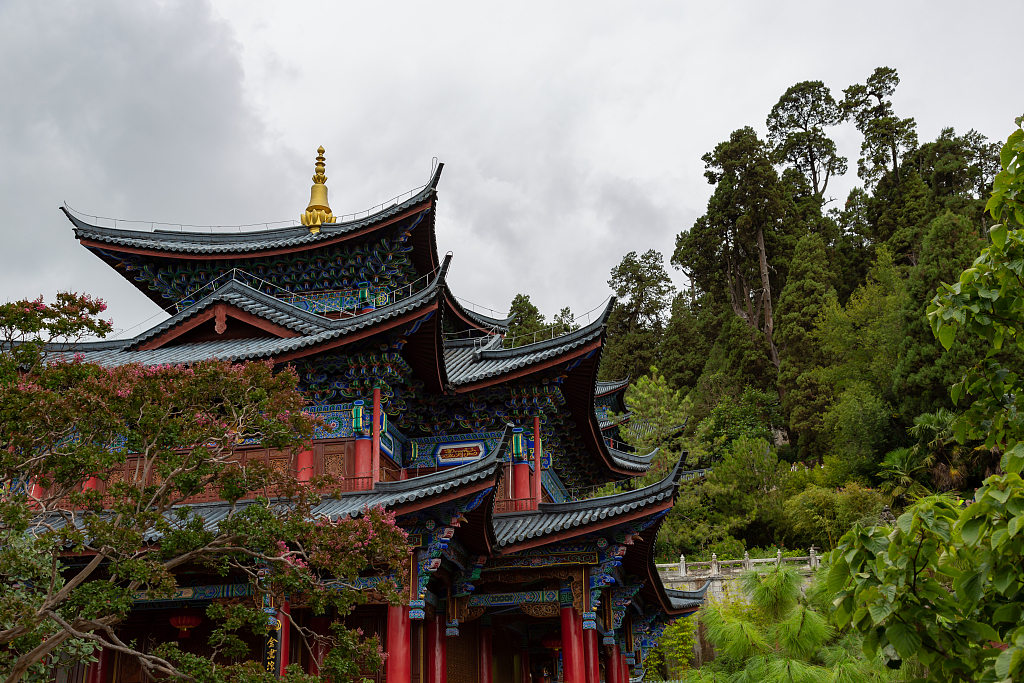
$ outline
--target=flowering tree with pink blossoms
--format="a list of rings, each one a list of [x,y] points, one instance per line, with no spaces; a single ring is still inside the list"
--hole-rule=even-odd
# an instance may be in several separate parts
[[[0,680],[35,680],[57,661],[65,665],[92,660],[100,647],[137,659],[150,676],[216,683],[227,681],[257,682],[273,678],[246,644],[244,633],[266,634],[268,617],[259,607],[265,598],[278,605],[284,594],[301,597],[316,612],[343,616],[368,597],[352,580],[368,571],[400,575],[408,561],[404,533],[383,509],[366,510],[354,520],[313,520],[309,512],[332,482],[323,479],[300,485],[293,476],[260,462],[240,464],[235,451],[246,443],[295,454],[311,439],[316,420],[305,412],[296,372],[265,362],[232,363],[211,360],[184,366],[97,366],[67,351],[67,345],[86,337],[105,336],[112,324],[97,317],[106,309],[101,300],[64,292],[52,304],[26,300],[0,305]],[[168,642],[147,651],[115,628],[129,615],[137,591],[147,591],[150,599],[171,598],[177,586],[176,572],[185,571],[248,579],[254,587],[254,601],[210,606],[205,615],[215,626],[208,640],[214,656],[197,657]],[[330,649],[317,679],[289,666],[289,681],[355,679],[358,659],[372,667],[383,659],[379,643],[335,623],[329,635],[297,626],[307,648]],[[217,525],[209,525],[186,501],[203,491],[214,491],[229,509]],[[397,604],[400,592],[393,580],[375,586],[375,595]]]

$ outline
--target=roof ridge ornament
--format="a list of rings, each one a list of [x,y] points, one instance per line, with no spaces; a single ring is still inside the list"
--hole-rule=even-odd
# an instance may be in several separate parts
[[[326,184],[324,148],[319,146],[317,152],[316,162],[310,201],[304,213],[299,216],[303,225],[308,227],[311,234],[316,234],[320,232],[320,225],[328,223],[335,223],[336,219],[332,212],[328,202],[328,192]]]

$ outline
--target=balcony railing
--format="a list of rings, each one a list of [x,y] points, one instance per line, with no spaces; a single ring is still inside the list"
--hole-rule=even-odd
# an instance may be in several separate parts
[[[531,497],[527,498],[497,499],[494,506],[494,513],[499,514],[520,512],[531,511],[535,509],[535,499]]]

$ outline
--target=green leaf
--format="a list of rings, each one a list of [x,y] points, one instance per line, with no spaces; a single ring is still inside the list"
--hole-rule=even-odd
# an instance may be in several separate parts
[[[1009,567],[1002,567],[993,574],[993,585],[1000,593],[1005,595],[1009,587],[1015,583],[1016,575],[1015,571]]]
[[[1004,247],[1007,237],[1007,227],[1005,223],[993,226],[990,230],[990,235],[994,244],[1001,249]]]
[[[1007,527],[1007,531],[1010,538],[1013,538],[1020,530],[1024,525],[1024,517],[1016,516],[1009,520]]]
[[[887,638],[904,660],[908,659],[916,655],[921,646],[922,642],[921,636],[911,627],[901,622],[898,622],[888,627],[885,632]]]
[[[911,530],[913,519],[912,513],[906,512],[901,515],[896,521],[898,528],[905,534],[909,534]]]
[[[1001,459],[1001,466],[1005,472],[1020,474],[1024,466],[1024,441],[1016,444],[1013,448],[1005,451]]]
[[[981,571],[966,573],[958,581],[954,583],[958,597],[971,603],[976,603],[981,599],[982,593],[982,585],[988,572],[988,565],[982,565]]]
[[[827,587],[829,591],[835,593],[843,589],[850,578],[850,569],[848,563],[840,556],[830,567],[827,579]]]
[[[944,349],[949,350],[953,342],[955,334],[955,327],[952,325],[940,325],[938,332],[938,338]]]
[[[961,535],[965,543],[971,546],[976,545],[985,522],[984,518],[974,518],[965,523],[961,531]]]
[[[893,604],[885,602],[881,603],[875,603],[869,606],[869,613],[875,625],[879,624],[891,614],[894,608]]]

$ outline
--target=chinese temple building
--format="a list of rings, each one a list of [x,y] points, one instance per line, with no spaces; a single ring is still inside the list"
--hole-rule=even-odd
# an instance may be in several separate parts
[[[78,241],[172,316],[131,339],[78,344],[83,360],[103,364],[185,364],[211,358],[228,360],[267,359],[296,368],[311,411],[324,418],[311,450],[294,455],[253,447],[239,451],[239,460],[261,460],[304,481],[323,473],[342,480],[344,493],[323,500],[312,513],[334,519],[360,515],[367,506],[386,506],[408,533],[413,570],[402,581],[408,605],[366,604],[345,618],[348,624],[380,636],[388,656],[384,668],[363,675],[386,683],[538,683],[550,681],[623,683],[645,674],[644,662],[668,623],[699,608],[705,593],[665,589],[654,564],[655,539],[682,480],[696,475],[678,461],[663,481],[637,489],[627,484],[650,469],[654,454],[639,454],[621,443],[617,428],[630,416],[623,397],[629,381],[597,382],[611,304],[593,322],[565,335],[516,346],[507,334],[511,320],[484,316],[463,306],[446,282],[452,255],[439,257],[435,233],[441,163],[424,187],[374,213],[348,220],[334,216],[328,203],[324,151],[320,147],[309,204],[297,226],[240,233],[130,230],[92,225],[64,208]],[[204,582],[181,580],[174,600],[149,601],[141,592],[124,627],[141,646],[177,636],[170,617],[187,608],[250,596],[249,584]],[[323,630],[330,616],[313,614],[297,599],[276,606],[280,628],[271,638],[265,661],[276,673],[292,663],[315,675],[320,662],[291,636],[292,623]],[[106,653],[89,670],[90,683],[143,683],[139,664]],[[227,507],[212,490],[189,501],[212,526]],[[616,494],[587,498],[585,493],[613,482],[627,483]],[[202,636],[209,625],[197,619],[184,626]],[[204,639],[197,636],[182,647],[203,648]]]

